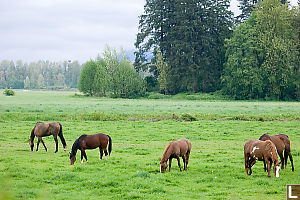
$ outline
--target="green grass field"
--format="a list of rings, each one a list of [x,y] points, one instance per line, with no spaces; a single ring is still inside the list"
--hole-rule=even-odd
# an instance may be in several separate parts
[[[285,199],[286,184],[299,184],[300,170],[300,103],[294,102],[230,101],[210,99],[204,100],[189,100],[182,98],[175,98],[151,100],[146,99],[130,100],[83,97],[74,96],[74,92],[22,91],[17,91],[16,96],[7,97],[0,93],[0,199],[98,199],[102,198],[111,199]],[[63,131],[67,144],[67,149],[69,153],[73,143],[81,134],[92,134],[102,132],[111,136],[113,143],[112,153],[108,161],[104,160],[99,161],[99,149],[87,150],[89,163],[80,164],[80,155],[78,151],[76,163],[71,167],[68,153],[63,153],[62,145],[59,140],[59,152],[55,154],[55,144],[52,136],[43,138],[49,151],[46,152],[41,144],[38,152],[31,152],[28,141],[31,130],[37,121],[59,121],[63,126]],[[285,170],[280,170],[280,178],[268,178],[264,171],[262,162],[258,162],[254,165],[252,176],[246,176],[244,169],[243,146],[248,139],[256,139],[264,133],[273,134],[285,133],[290,137],[293,159],[296,172],[292,172],[290,162]],[[185,136],[192,142],[192,149],[187,172],[180,172],[177,163],[173,160],[171,173],[159,174],[159,160],[168,142]],[[189,121],[190,117],[196,121]]]

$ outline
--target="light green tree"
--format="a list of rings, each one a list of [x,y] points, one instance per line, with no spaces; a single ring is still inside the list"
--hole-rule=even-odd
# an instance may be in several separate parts
[[[293,24],[293,19],[298,16],[294,10],[289,10],[288,5],[284,5],[278,0],[265,0],[256,6],[254,11],[246,21],[234,30],[234,34],[232,38],[228,40],[226,45],[227,49],[226,53],[227,61],[224,69],[222,78],[223,86],[223,91],[237,99],[261,98],[284,99],[296,98],[296,86],[295,84],[300,77],[297,78],[297,73],[299,70],[299,55],[297,50],[298,40],[296,28]]]
[[[39,88],[43,88],[44,86],[44,78],[42,74],[39,74],[37,83],[37,87]],[[24,84],[25,86],[25,83]]]
[[[95,61],[91,60],[84,64],[82,71],[80,75],[80,77],[78,87],[79,90],[84,93],[91,96],[95,94],[94,86],[94,82],[95,72],[97,68],[97,64]]]
[[[108,91],[110,91],[111,83],[111,78],[107,70],[105,61],[101,58],[99,57],[97,61],[96,60],[97,65],[96,72],[95,70],[94,85],[94,89],[96,94],[100,96],[106,96]]]
[[[25,89],[29,89],[30,87],[30,80],[28,76],[27,75],[24,81],[24,87]]]
[[[167,81],[169,72],[167,64],[164,62],[162,54],[160,50],[158,50],[157,55],[157,60],[156,67],[159,73],[158,83],[159,83],[160,92],[163,93],[170,93],[168,92],[168,88]]]

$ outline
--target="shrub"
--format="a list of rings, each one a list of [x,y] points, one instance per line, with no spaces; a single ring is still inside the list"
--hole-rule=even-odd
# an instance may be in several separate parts
[[[15,93],[12,89],[8,89],[6,88],[3,92],[4,95],[9,96],[14,96],[15,94]]]

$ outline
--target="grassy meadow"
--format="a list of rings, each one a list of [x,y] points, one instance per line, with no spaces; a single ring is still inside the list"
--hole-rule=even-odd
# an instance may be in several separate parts
[[[98,199],[102,198],[111,199],[285,199],[286,184],[300,184],[300,102],[235,101],[223,100],[206,95],[178,96],[165,99],[114,99],[90,97],[83,97],[72,92],[30,91],[16,91],[16,96],[8,97],[0,93],[0,199]],[[63,133],[67,143],[67,152],[70,152],[73,143],[81,134],[92,134],[101,132],[111,136],[113,143],[112,153],[108,160],[99,161],[99,149],[86,151],[89,163],[80,164],[80,152],[77,153],[77,160],[74,165],[70,166],[69,153],[63,153],[62,145],[59,139],[59,152],[55,154],[55,144],[52,136],[43,138],[48,149],[46,153],[41,143],[38,152],[31,152],[28,140],[32,129],[37,121],[59,121],[63,127]],[[243,145],[249,139],[258,139],[263,133],[274,134],[284,133],[288,135],[291,140],[292,155],[294,160],[295,172],[291,172],[291,165],[289,161],[286,169],[280,171],[280,177],[276,179],[273,172],[270,179],[264,171],[262,162],[257,162],[253,167],[253,173],[250,177],[246,175],[244,168]],[[172,170],[163,174],[159,173],[159,159],[170,140],[186,137],[192,142],[192,148],[188,170],[180,173],[176,159],[172,163]]]

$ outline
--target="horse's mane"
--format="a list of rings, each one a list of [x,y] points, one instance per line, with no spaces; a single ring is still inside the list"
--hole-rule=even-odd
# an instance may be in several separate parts
[[[260,140],[264,138],[267,140],[271,140],[270,136],[268,134],[264,134],[258,139]]]
[[[77,150],[78,149],[79,149],[80,142],[83,138],[87,136],[88,135],[81,135],[73,144],[72,148],[71,155],[75,155]]]
[[[165,157],[172,143],[173,142],[170,142],[163,153],[162,159],[163,161]]]

